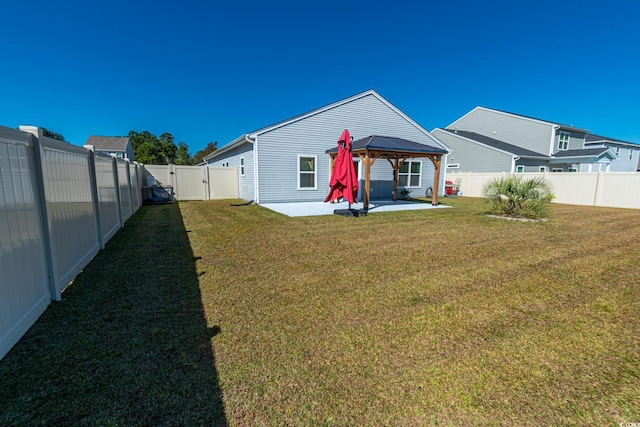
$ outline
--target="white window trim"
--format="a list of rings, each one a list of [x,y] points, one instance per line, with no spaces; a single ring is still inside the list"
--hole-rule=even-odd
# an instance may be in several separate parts
[[[459,169],[460,165],[459,163],[454,163],[456,164],[449,164],[447,165],[447,169]]]
[[[420,188],[421,186],[421,182],[423,170],[423,164],[422,160],[408,160],[403,163],[408,165],[408,171],[406,174],[402,174],[407,176],[407,184],[410,184],[406,186],[404,187],[406,188]],[[411,174],[411,163],[419,163],[420,165],[420,172],[421,173],[417,174],[419,178],[418,185],[416,186],[412,186],[410,185],[411,180],[411,176],[415,176],[416,174],[415,173]],[[399,169],[398,170],[398,181],[401,174]]]
[[[557,147],[559,151],[565,151],[569,149],[570,141],[570,132],[566,132],[562,131],[560,133],[559,131],[558,141],[558,145]],[[567,135],[567,140],[563,141],[563,135]],[[566,143],[566,145],[562,143],[562,142]]]
[[[240,157],[239,162],[240,176],[243,177],[245,176],[245,161],[244,157]]]
[[[317,190],[318,172],[318,168],[317,155],[297,154],[297,163],[296,167],[297,171],[297,189],[301,191],[313,190]],[[314,187],[300,187],[300,177],[302,173],[310,174],[312,172],[305,172],[300,170],[300,158],[313,158],[314,160],[315,170],[313,171],[314,183]]]
[[[525,166],[523,165],[516,165],[515,172],[518,173],[524,173],[525,170]]]

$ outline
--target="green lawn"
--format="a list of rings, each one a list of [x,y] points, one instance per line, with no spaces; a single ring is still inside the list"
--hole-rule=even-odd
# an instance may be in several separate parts
[[[632,210],[553,205],[548,223],[525,223],[487,218],[480,199],[442,199],[454,209],[377,213],[355,219],[336,216],[288,218],[256,206],[230,206],[228,201],[192,202],[142,208],[64,293],[62,302],[53,304],[19,344],[0,363],[0,425],[342,425],[613,425],[640,420],[640,212]]]

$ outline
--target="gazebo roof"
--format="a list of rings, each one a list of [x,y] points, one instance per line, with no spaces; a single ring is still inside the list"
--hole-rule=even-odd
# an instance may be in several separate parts
[[[365,138],[352,142],[352,152],[357,153],[367,150],[381,152],[392,156],[398,154],[436,154],[441,155],[449,152],[441,148],[438,148],[424,144],[415,142],[400,138],[383,136],[372,135]],[[337,146],[326,151],[327,154],[337,153],[338,149]]]

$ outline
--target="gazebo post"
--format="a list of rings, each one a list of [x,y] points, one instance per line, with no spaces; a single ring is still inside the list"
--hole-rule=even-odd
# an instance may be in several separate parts
[[[330,176],[332,176],[337,156],[337,154],[330,154]]]
[[[438,203],[439,182],[440,178],[441,155],[434,155],[433,157],[429,157],[434,165],[435,166],[434,175],[434,180],[432,200],[432,205],[437,207]]]
[[[365,189],[363,199],[363,206],[364,210],[369,210],[370,194],[370,169],[371,171],[370,155],[367,149],[363,158],[364,163],[364,167]]]
[[[398,179],[398,174],[399,166],[398,164],[399,160],[396,156],[393,161],[387,157],[387,161],[391,164],[393,171],[393,186],[392,199],[393,201],[397,201]]]

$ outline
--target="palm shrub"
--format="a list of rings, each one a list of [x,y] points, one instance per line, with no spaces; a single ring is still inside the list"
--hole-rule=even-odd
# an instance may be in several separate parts
[[[547,214],[550,207],[550,203],[554,196],[551,194],[551,183],[543,177],[535,177],[524,180],[522,176],[514,175],[509,175],[498,178],[493,178],[483,186],[482,196],[489,204],[491,213],[516,217],[537,219],[544,218]]]

